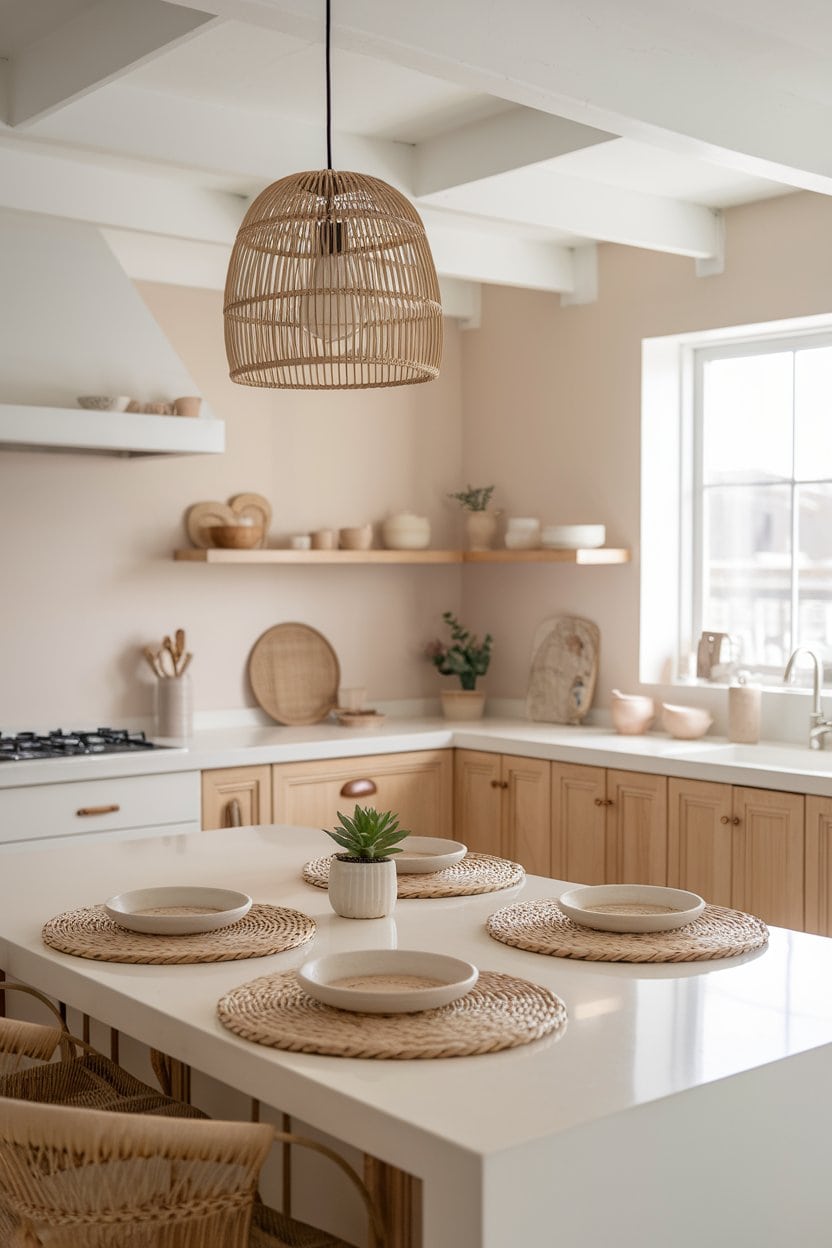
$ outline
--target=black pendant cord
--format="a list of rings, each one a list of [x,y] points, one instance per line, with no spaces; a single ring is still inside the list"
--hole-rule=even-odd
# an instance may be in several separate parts
[[[331,0],[326,0],[326,51],[325,55],[326,75],[326,101],[327,133],[327,168],[332,171],[332,139],[331,135],[332,125],[331,88],[330,50],[331,34]]]

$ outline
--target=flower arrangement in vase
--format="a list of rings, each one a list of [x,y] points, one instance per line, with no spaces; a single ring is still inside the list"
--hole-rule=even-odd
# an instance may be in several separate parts
[[[323,829],[345,852],[338,853],[331,859],[328,888],[330,903],[337,914],[349,918],[379,918],[390,914],[394,908],[397,894],[397,876],[393,854],[401,852],[400,842],[411,833],[400,828],[398,817],[391,812],[377,812],[373,807],[362,807],[357,804],[351,817],[338,812],[339,823],[334,830]]]
[[[447,718],[460,719],[477,719],[483,716],[486,694],[476,689],[477,678],[487,673],[491,657],[492,635],[487,633],[482,640],[464,628],[450,611],[445,611],[442,617],[451,632],[451,645],[446,645],[438,639],[428,645],[427,655],[441,674],[456,676],[460,681],[461,690],[441,690],[443,712]]]
[[[466,524],[469,547],[472,551],[480,551],[492,549],[497,527],[497,522],[502,511],[489,511],[488,506],[495,487],[491,485],[483,487],[475,487],[468,485],[465,490],[451,493],[447,496],[456,501],[466,512]]]

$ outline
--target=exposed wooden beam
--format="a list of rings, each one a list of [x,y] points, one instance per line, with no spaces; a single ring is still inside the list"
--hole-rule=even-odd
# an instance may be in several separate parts
[[[56,26],[45,35],[16,54],[11,63],[8,120],[15,127],[30,124],[189,38],[195,33],[218,20],[213,14],[161,0],[97,0],[80,12]]]

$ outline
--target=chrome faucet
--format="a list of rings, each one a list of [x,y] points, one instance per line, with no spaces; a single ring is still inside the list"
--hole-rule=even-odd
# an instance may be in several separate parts
[[[832,733],[832,722],[824,720],[821,702],[822,676],[822,668],[820,659],[815,652],[805,647],[799,647],[793,651],[788,660],[784,673],[783,681],[788,684],[797,655],[802,651],[808,654],[813,661],[814,666],[813,681],[813,695],[812,710],[810,715],[809,747],[816,750],[824,748],[827,734]]]

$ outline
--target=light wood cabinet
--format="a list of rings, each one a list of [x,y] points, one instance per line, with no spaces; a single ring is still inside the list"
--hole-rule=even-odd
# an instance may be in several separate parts
[[[726,905],[752,913],[768,923],[802,930],[804,923],[804,797],[799,794],[705,782],[670,779],[668,884],[697,892],[713,904]],[[832,803],[828,813],[832,827]]]
[[[272,823],[271,778],[271,766],[265,765],[210,770],[202,772],[202,829],[208,829],[265,824]]]
[[[825,936],[832,936],[832,799],[810,796],[806,800],[805,873],[805,930]]]
[[[452,838],[453,760],[451,750],[435,750],[273,765],[272,771],[272,808],[275,822],[326,829],[336,824],[338,811],[350,814],[356,804],[373,806],[379,810],[392,810],[400,816],[400,826],[417,835]]]
[[[551,764],[546,760],[457,749],[455,764],[455,835],[473,851],[504,857],[519,862],[532,874],[551,875],[550,813],[551,791]]]
[[[578,765],[552,763],[552,872],[556,877],[585,884],[632,882],[664,885],[667,877],[667,782],[664,777]]]

